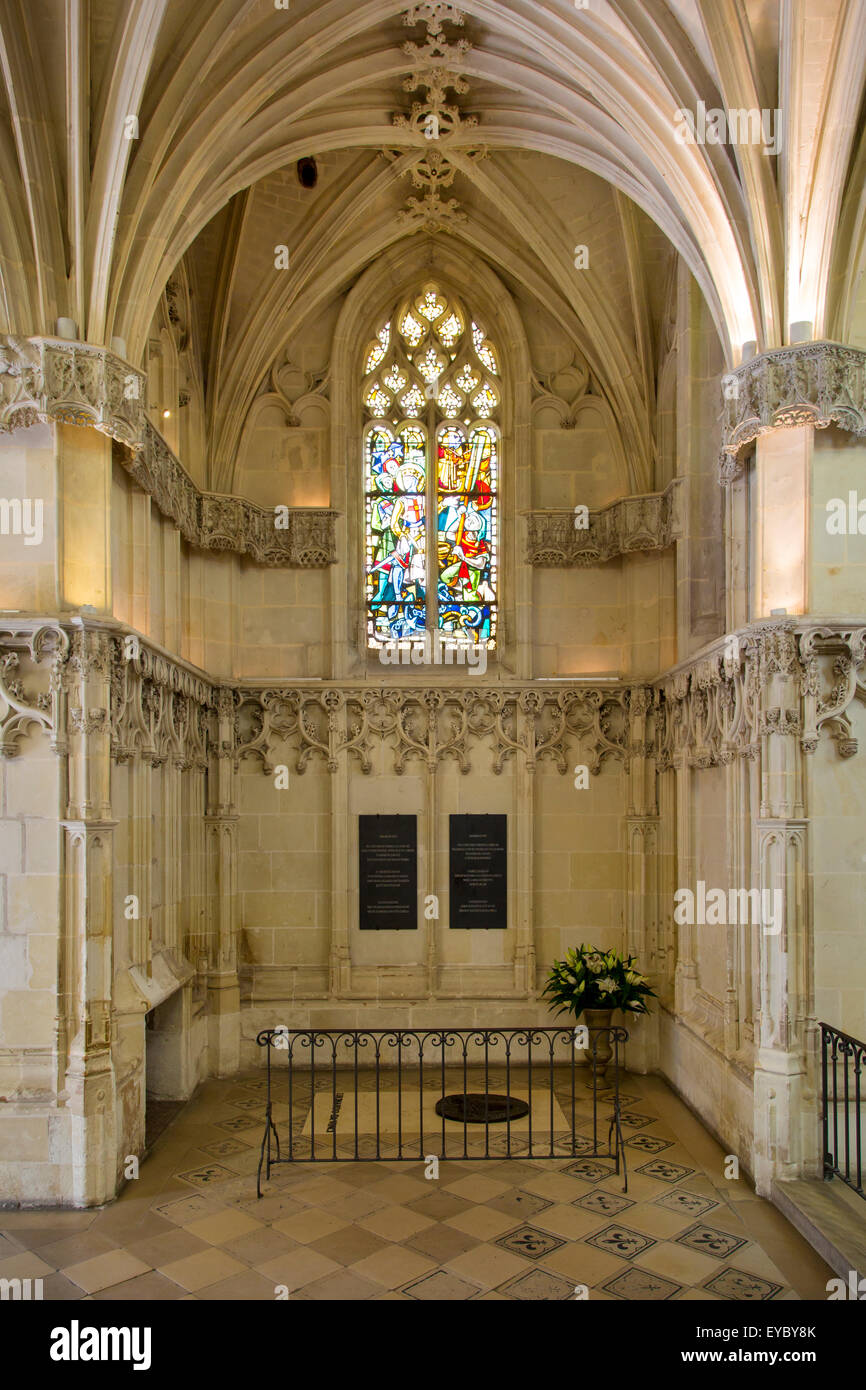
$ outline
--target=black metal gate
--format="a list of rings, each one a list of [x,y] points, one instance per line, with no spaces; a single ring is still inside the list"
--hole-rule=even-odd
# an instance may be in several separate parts
[[[441,1029],[265,1029],[256,1042],[267,1049],[267,1108],[256,1187],[260,1196],[262,1166],[267,1180],[274,1165],[282,1163],[393,1160],[609,1159],[628,1184],[620,1120],[620,1068],[627,1032],[619,1026],[592,1031],[587,1063],[579,1063],[575,1027]],[[480,1104],[477,1121],[447,1118],[442,1102],[475,1094]],[[502,1106],[498,1119],[492,1101],[502,1091],[522,1106]],[[610,1043],[609,1080],[604,1074],[604,1057]]]

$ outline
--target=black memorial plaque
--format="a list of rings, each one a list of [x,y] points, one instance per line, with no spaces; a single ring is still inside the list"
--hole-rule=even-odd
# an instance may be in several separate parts
[[[360,815],[359,820],[359,880],[360,930],[386,930],[417,929],[417,832],[415,815]]]
[[[450,928],[484,928],[505,929],[507,924],[507,815],[491,814],[450,815]]]

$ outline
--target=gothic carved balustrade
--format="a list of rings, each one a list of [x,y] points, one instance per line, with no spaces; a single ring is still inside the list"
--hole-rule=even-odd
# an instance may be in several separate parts
[[[494,772],[501,773],[507,760],[521,755],[529,769],[545,758],[552,759],[562,775],[569,771],[569,744],[577,741],[592,773],[598,773],[606,757],[628,758],[628,690],[598,690],[580,687],[547,692],[531,686],[504,690],[398,687],[372,690],[364,687],[336,686],[322,689],[238,690],[235,722],[235,757],[259,756],[265,773],[273,772],[273,750],[277,744],[296,743],[295,770],[302,774],[314,759],[321,759],[330,771],[336,771],[342,755],[355,760],[364,774],[373,770],[372,751],[382,741],[392,749],[394,773],[402,774],[412,758],[424,763],[431,772],[447,759],[454,758],[465,775],[472,771],[472,751],[485,743],[491,746]]]
[[[336,563],[335,521],[337,513],[327,508],[286,508],[284,514],[255,505],[244,498],[200,491],[145,413],[146,377],[104,348],[46,338],[26,339],[0,335],[0,431],[12,431],[46,420],[96,429],[115,440],[115,457],[192,547],[248,555],[263,565],[310,568]]]
[[[565,510],[534,511],[527,514],[527,562],[536,567],[581,567],[606,561],[629,552],[664,550],[681,534],[678,500],[682,480],[676,480],[663,492],[623,498],[604,509],[588,513],[588,526],[580,527],[577,512]]]
[[[293,744],[298,774],[318,759],[333,773],[346,757],[367,774],[373,770],[373,750],[383,741],[392,749],[394,772],[403,773],[414,759],[432,769],[453,758],[463,774],[472,772],[474,752],[483,744],[491,749],[493,770],[500,774],[508,761],[520,757],[529,771],[550,759],[562,775],[568,771],[574,745],[593,774],[612,756],[628,768],[634,758],[654,759],[661,772],[683,757],[696,769],[726,764],[738,756],[755,760],[770,735],[794,738],[803,754],[813,753],[822,734],[833,740],[841,757],[859,751],[850,713],[855,700],[866,703],[866,627],[789,619],[757,624],[718,641],[707,653],[647,686],[595,687],[588,683],[552,687],[529,682],[507,687],[304,685],[265,688],[213,682],[140,639],[112,628],[24,618],[0,629],[0,756],[14,756],[31,727],[47,730],[54,750],[65,753],[70,733],[110,732],[112,758],[119,763],[137,755],[157,766],[170,762],[184,770],[206,768],[209,753],[237,764],[242,757],[257,756],[270,775],[276,745]],[[82,682],[95,675],[110,683],[110,709],[86,705]]]

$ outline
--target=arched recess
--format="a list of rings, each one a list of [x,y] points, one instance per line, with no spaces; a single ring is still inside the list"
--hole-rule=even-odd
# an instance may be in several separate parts
[[[275,387],[257,397],[249,410],[240,435],[234,479],[236,492],[260,506],[329,507],[329,483],[330,463],[327,446],[331,404],[323,394],[306,391],[288,393],[280,389],[280,370],[273,374]]]
[[[572,441],[576,452],[580,452],[587,439],[587,431],[600,428],[604,435],[609,462],[605,477],[598,480],[601,487],[608,495],[595,495],[585,500],[591,510],[605,506],[623,496],[632,495],[644,490],[635,479],[635,472],[624,448],[621,431],[610,403],[604,396],[586,391],[571,402],[559,395],[545,394],[534,400],[532,408],[532,423],[535,430],[556,429],[568,432],[565,437]],[[543,509],[548,504],[535,497],[535,505]]]
[[[497,665],[520,679],[530,674],[529,615],[531,572],[525,561],[525,523],[522,517],[531,504],[531,371],[528,347],[521,318],[506,287],[483,260],[462,245],[428,238],[400,242],[382,254],[356,283],[345,302],[335,331],[331,364],[331,505],[339,512],[337,546],[340,562],[331,568],[332,666],[335,679],[359,674],[367,666],[363,595],[363,526],[352,523],[360,514],[363,483],[362,452],[363,417],[359,389],[363,371],[362,354],[377,322],[390,315],[399,300],[419,281],[436,280],[443,289],[475,306],[502,357],[503,395],[499,418],[502,438],[500,488],[500,635]]]

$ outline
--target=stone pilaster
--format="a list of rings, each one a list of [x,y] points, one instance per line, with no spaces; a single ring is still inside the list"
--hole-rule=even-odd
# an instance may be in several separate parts
[[[626,821],[627,847],[626,874],[626,952],[635,955],[640,969],[655,979],[660,966],[658,951],[659,919],[659,822],[656,789],[654,723],[652,692],[645,687],[633,687],[629,693],[628,774],[629,778],[628,809]],[[631,1035],[628,1054],[630,1066],[642,1071],[651,1070],[657,1058],[657,1017],[641,1018],[626,1015],[623,1020]]]
[[[209,1046],[212,1073],[221,1076],[231,1074],[238,1069],[240,1060],[240,990],[238,973],[237,884],[237,851],[236,770],[235,701],[231,688],[221,686],[217,695],[217,734],[215,754],[211,764],[209,809],[207,814],[208,878],[214,886],[214,895],[210,900],[212,914],[209,933],[207,989],[208,999]]]
[[[817,1171],[817,1114],[814,1086],[813,947],[806,881],[808,823],[804,815],[801,693],[803,683],[794,623],[783,622],[758,628],[756,637],[760,690],[761,779],[760,816],[756,825],[756,852],[762,907],[760,931],[760,1010],[756,1025],[755,1109],[755,1178],[758,1191],[767,1194],[773,1181]]]
[[[112,905],[113,831],[116,823],[110,818],[110,640],[106,632],[81,628],[74,632],[67,674],[68,698],[68,776],[66,818],[62,822],[64,833],[64,866],[63,923],[60,966],[62,1035],[65,1039],[65,1102],[70,1118],[71,1197],[75,1205],[91,1205],[106,1201],[115,1195],[118,1166],[114,1071],[111,1046],[112,946],[113,942]]]

